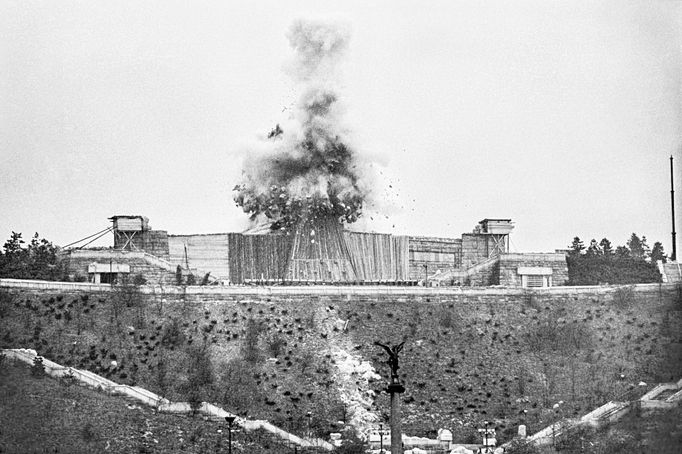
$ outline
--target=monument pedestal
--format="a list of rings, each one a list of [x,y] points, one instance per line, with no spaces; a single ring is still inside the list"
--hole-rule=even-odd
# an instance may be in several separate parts
[[[393,382],[387,387],[386,391],[390,393],[391,414],[390,418],[391,438],[391,454],[403,454],[402,445],[401,413],[400,408],[400,394],[404,392],[405,388],[402,384]]]

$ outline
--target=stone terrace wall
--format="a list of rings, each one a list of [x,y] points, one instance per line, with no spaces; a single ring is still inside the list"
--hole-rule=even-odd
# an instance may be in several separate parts
[[[233,302],[250,301],[271,304],[278,301],[297,302],[303,305],[313,302],[355,301],[360,302],[393,302],[424,304],[439,302],[479,303],[483,305],[522,302],[531,295],[537,304],[552,301],[561,301],[566,302],[596,298],[610,298],[619,289],[625,287],[631,288],[637,297],[648,298],[673,298],[677,293],[678,285],[653,283],[627,286],[563,286],[547,288],[489,288],[411,287],[368,286],[309,286],[297,287],[291,286],[275,287],[237,286],[163,286],[147,285],[140,288],[142,293],[153,295],[162,295],[170,301],[199,302]],[[28,293],[51,294],[56,291],[72,293],[91,292],[112,292],[111,286],[104,284],[74,283],[12,279],[0,279],[0,288]]]
[[[555,287],[540,289],[502,288],[465,289],[406,287],[239,287],[225,288],[210,287],[165,287],[162,292],[160,288],[147,287],[146,292],[153,293],[162,293],[170,301],[182,301],[190,303],[250,302],[268,304],[279,301],[304,305],[318,302],[323,304],[348,301],[362,302],[427,304],[431,303],[478,304],[482,306],[500,304],[523,303],[531,295],[537,305],[557,300],[569,305],[572,301],[605,298],[610,300],[617,289],[629,286],[609,286]],[[672,284],[639,284],[631,287],[638,298],[671,297],[676,293],[676,286]]]
[[[509,253],[500,256],[499,267],[499,284],[513,286],[521,286],[521,277],[517,272],[518,267],[543,267],[552,268],[552,286],[563,286],[568,280],[568,268],[565,255],[564,253],[525,253],[519,254]]]
[[[68,267],[69,273],[73,278],[76,274],[86,277],[88,276],[88,265],[92,263],[101,263],[128,264],[130,267],[130,275],[133,276],[140,274],[144,276],[149,284],[173,284],[175,281],[175,274],[173,271],[154,265],[154,258],[146,256],[144,252],[122,251],[109,249],[107,250],[86,250],[72,251],[68,256]]]

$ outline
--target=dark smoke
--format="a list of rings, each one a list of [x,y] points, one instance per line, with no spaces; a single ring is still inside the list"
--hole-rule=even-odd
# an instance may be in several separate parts
[[[296,112],[290,124],[277,125],[249,155],[245,162],[241,182],[234,189],[234,201],[253,219],[265,216],[273,229],[290,228],[305,219],[332,218],[341,223],[353,223],[360,217],[367,192],[363,187],[356,154],[343,138],[344,130],[340,125],[339,97],[334,87],[337,64],[347,48],[348,34],[339,26],[323,22],[298,21],[291,27],[288,37],[294,52],[294,60],[289,69],[302,94],[296,106]]]

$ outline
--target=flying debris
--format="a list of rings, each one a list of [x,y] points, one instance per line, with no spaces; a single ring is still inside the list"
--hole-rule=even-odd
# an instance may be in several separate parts
[[[279,124],[277,124],[275,128],[272,130],[270,132],[267,137],[270,139],[281,135],[282,133],[283,135],[283,131],[281,128]]]
[[[241,182],[233,190],[234,201],[253,219],[263,216],[268,219],[273,230],[292,227],[307,219],[333,219],[340,223],[352,224],[361,216],[367,193],[363,188],[356,153],[343,139],[344,128],[339,125],[338,95],[330,81],[335,65],[345,52],[348,36],[342,28],[330,23],[298,21],[292,26],[288,36],[294,55],[293,75],[303,92],[295,108],[296,114],[291,126],[285,123],[286,131],[278,124],[269,133],[261,146],[264,152],[251,154],[245,162]]]

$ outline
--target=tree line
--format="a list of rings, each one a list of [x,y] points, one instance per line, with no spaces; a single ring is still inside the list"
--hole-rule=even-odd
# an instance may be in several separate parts
[[[13,231],[10,237],[4,244],[0,256],[0,278],[51,280],[64,280],[67,272],[59,256],[59,247],[35,233],[28,243],[22,238],[22,234]]]
[[[630,284],[643,283],[661,282],[661,277],[656,264],[659,260],[665,263],[667,258],[661,242],[655,242],[653,247],[649,247],[646,236],[640,237],[633,232],[625,245],[614,247],[608,239],[604,238],[598,242],[593,238],[587,247],[582,240],[576,236],[569,247],[567,259],[569,275],[568,285]]]

